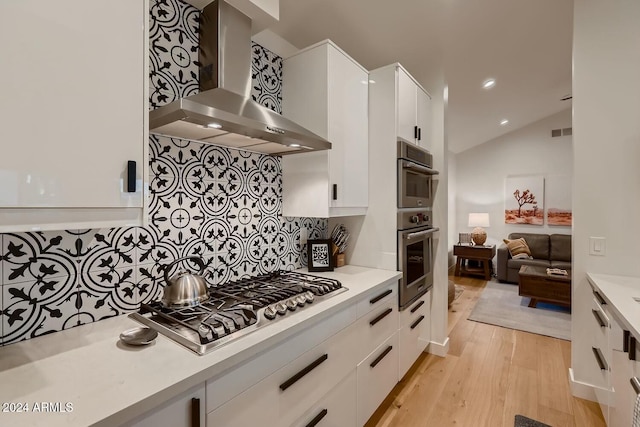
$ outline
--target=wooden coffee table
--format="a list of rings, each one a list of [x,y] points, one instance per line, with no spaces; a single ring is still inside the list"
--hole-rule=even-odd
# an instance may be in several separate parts
[[[542,301],[569,307],[571,307],[571,270],[567,270],[568,276],[550,275],[546,273],[546,267],[523,265],[519,271],[519,296],[531,297],[529,307],[536,307],[538,301]]]

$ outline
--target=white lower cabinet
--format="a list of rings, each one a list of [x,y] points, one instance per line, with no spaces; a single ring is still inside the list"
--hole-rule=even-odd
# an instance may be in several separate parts
[[[200,385],[152,410],[149,414],[145,414],[140,418],[126,425],[128,427],[204,427],[205,417],[205,383]]]
[[[430,341],[431,322],[430,317],[431,291],[429,291],[414,303],[406,309],[400,312],[399,347],[399,361],[398,382],[402,379],[420,355],[427,347]]]
[[[608,423],[609,426],[632,426],[632,421],[635,402],[640,389],[636,390],[632,384],[635,380],[636,386],[640,386],[640,348],[637,344],[637,340],[620,326],[613,316],[611,319],[611,339],[612,349],[611,384],[613,392],[610,401]]]
[[[363,426],[397,383],[398,363],[398,334],[396,332],[371,353],[368,357],[358,364],[357,369],[357,420],[358,426]]]
[[[402,338],[405,343],[409,342],[410,356],[403,356],[407,365],[413,363],[428,341],[428,313],[430,305],[430,293],[407,315],[398,313],[397,282],[391,282],[375,288],[349,306],[218,376],[186,394],[173,400],[134,422],[131,427],[169,426],[202,427],[205,423],[209,427],[244,427],[254,425],[290,427],[351,427],[364,425],[398,381],[401,350],[399,344],[399,319],[406,323],[410,334]],[[196,416],[192,416],[194,406],[199,404]]]
[[[317,403],[311,406],[309,410],[299,419],[290,426],[292,427],[312,427],[316,426],[327,427],[356,427],[356,370],[354,367],[349,374]]]

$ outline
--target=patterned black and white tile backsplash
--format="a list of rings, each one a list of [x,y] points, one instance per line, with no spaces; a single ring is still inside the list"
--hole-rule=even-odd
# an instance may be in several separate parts
[[[162,294],[163,267],[175,259],[187,255],[200,255],[205,261],[207,282],[214,284],[282,269],[294,269],[306,264],[306,254],[299,244],[301,226],[309,229],[309,238],[327,237],[327,219],[281,217],[282,183],[280,158],[193,142],[151,135],[150,139],[149,226],[141,227],[0,234],[0,314],[1,326],[0,345],[8,344],[133,311],[142,303],[158,299]],[[197,78],[198,9],[178,0],[150,0],[150,106],[154,108],[198,91]],[[281,112],[281,85],[282,59],[257,44],[252,44],[253,99],[276,111]]]

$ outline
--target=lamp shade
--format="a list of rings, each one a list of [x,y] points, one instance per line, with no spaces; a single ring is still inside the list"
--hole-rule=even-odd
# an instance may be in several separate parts
[[[468,220],[468,227],[490,227],[489,215],[488,213],[469,213]]]

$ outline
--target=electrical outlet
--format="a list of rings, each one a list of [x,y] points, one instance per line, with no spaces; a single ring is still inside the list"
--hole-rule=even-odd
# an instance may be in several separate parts
[[[589,255],[601,256],[605,256],[606,250],[606,239],[603,237],[589,237]]]
[[[300,232],[300,244],[301,246],[307,243],[308,237],[308,229],[305,227],[301,227]]]

